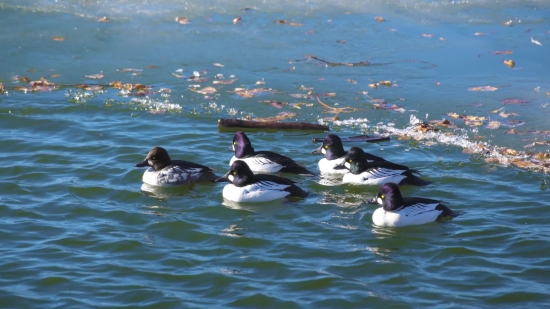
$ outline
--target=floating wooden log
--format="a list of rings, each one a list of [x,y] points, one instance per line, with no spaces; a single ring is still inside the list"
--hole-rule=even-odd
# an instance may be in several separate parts
[[[391,140],[389,136],[376,136],[364,135],[360,135],[358,136],[354,136],[345,138],[341,138],[342,142],[375,142]],[[322,138],[314,138],[311,140],[315,143],[319,142],[323,142],[325,138],[324,137]]]
[[[298,130],[329,131],[329,127],[327,125],[323,125],[304,122],[287,122],[265,121],[242,120],[238,119],[225,119],[223,118],[218,120],[218,128],[238,128],[261,129],[290,130]]]

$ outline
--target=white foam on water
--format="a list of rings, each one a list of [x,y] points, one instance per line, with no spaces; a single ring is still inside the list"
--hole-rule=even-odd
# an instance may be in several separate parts
[[[418,129],[418,126],[424,122],[416,117],[416,115],[410,115],[409,125],[403,128],[397,128],[394,123],[378,123],[373,127],[373,131],[378,134],[384,136],[399,136],[418,141],[422,141],[426,146],[437,145],[455,146],[463,149],[465,153],[479,155],[485,158],[487,162],[500,164],[506,166],[520,161],[527,162],[523,167],[534,170],[548,173],[549,169],[545,166],[544,161],[536,160],[532,154],[528,154],[522,151],[509,150],[505,147],[490,144],[490,142],[473,140],[469,135],[477,135],[478,128],[466,128],[450,130],[432,130],[424,132]],[[351,118],[347,120],[334,121],[332,125],[337,126],[368,129],[368,119],[355,119]],[[319,124],[330,124],[321,119],[319,119]]]
[[[150,98],[132,98],[128,104],[132,104],[142,106],[148,109],[152,113],[176,112],[181,112],[182,108],[179,104],[171,103],[168,101],[160,101]]]

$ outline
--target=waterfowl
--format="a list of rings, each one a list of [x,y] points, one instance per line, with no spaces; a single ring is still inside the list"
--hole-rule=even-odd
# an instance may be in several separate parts
[[[310,152],[313,154],[322,154],[326,157],[318,161],[318,166],[321,173],[340,174],[344,174],[348,172],[346,169],[335,169],[334,167],[342,164],[347,153],[344,149],[342,141],[338,135],[332,134],[328,134],[323,141],[322,145],[318,148]],[[380,157],[373,155],[369,153],[365,153],[366,159],[370,161],[387,161]]]
[[[383,184],[378,195],[374,198],[367,201],[372,204],[378,204],[383,205],[375,211],[372,216],[373,223],[379,226],[398,227],[423,224],[433,222],[447,217],[452,218],[458,215],[440,202],[442,201],[427,198],[415,197],[409,197],[403,198],[397,184],[391,182]]]
[[[343,163],[335,167],[335,169],[346,169],[350,171],[344,175],[343,180],[344,183],[375,185],[382,184],[388,182],[394,182],[403,185],[409,185],[424,186],[432,183],[422,179],[415,175],[419,172],[406,166],[386,161],[368,161],[363,150],[357,147],[351,147],[345,157]]]
[[[236,160],[241,160],[247,163],[247,164],[254,173],[276,173],[280,172],[301,174],[308,175],[314,175],[316,174],[306,169],[306,167],[290,158],[271,151],[255,151],[251,144],[250,140],[244,132],[240,131],[235,133],[233,140],[232,149],[235,153],[229,163],[230,167]]]
[[[159,147],[153,147],[144,160],[135,165],[138,167],[149,167],[144,173],[142,179],[144,183],[155,186],[169,186],[180,185],[197,182],[214,182],[218,177],[213,173],[213,169],[196,163],[180,160],[172,160],[169,155],[166,149]]]
[[[291,199],[307,197],[309,193],[295,185],[295,181],[274,175],[264,174],[254,174],[246,162],[241,160],[235,160],[232,164],[228,172],[223,176],[217,179],[216,182],[231,182],[223,188],[223,197],[228,200],[235,202],[265,202],[285,198]]]

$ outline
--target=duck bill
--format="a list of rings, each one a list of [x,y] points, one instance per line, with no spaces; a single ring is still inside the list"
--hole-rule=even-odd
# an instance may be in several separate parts
[[[227,173],[223,176],[219,178],[215,179],[215,182],[229,182],[228,176],[229,174],[229,172]]]
[[[322,154],[322,144],[320,147],[310,152],[312,154]]]
[[[345,167],[345,162],[342,163],[333,167],[333,169],[340,170],[347,169],[346,165]]]
[[[142,167],[149,166],[148,160],[147,158],[145,159],[144,160],[140,162],[135,165],[137,167]]]
[[[367,204],[378,204],[378,202],[377,197],[370,197],[372,198],[368,198],[366,201]]]

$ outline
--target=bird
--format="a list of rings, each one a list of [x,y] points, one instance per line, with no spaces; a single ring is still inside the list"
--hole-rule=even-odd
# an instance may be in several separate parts
[[[347,153],[344,149],[342,141],[338,135],[334,134],[328,134],[323,141],[323,144],[318,148],[310,152],[313,154],[322,154],[326,157],[318,161],[318,166],[321,173],[336,174],[344,174],[348,172],[346,169],[334,169],[335,166],[342,164]],[[373,155],[369,153],[365,153],[367,160],[372,161],[387,161],[380,157]]]
[[[245,161],[254,173],[276,173],[280,172],[291,173],[314,176],[316,174],[306,169],[304,165],[298,163],[290,158],[271,151],[255,151],[251,144],[250,140],[244,132],[239,131],[234,134],[233,142],[231,150],[232,150],[236,153],[231,159],[229,164],[230,166],[237,160]]]
[[[265,202],[285,198],[293,200],[305,198],[310,194],[294,184],[296,183],[290,179],[268,174],[254,174],[246,162],[241,160],[235,160],[232,164],[228,172],[223,176],[217,179],[216,182],[231,182],[224,187],[222,195],[226,199],[235,202]]]
[[[144,173],[142,179],[144,183],[155,186],[171,186],[180,185],[197,182],[214,182],[218,177],[211,168],[192,162],[180,160],[172,160],[169,155],[166,149],[157,146],[151,149],[144,160],[136,164],[136,167],[149,167]]]
[[[335,167],[335,169],[347,169],[350,171],[344,175],[342,181],[345,183],[373,185],[379,185],[388,182],[394,182],[403,185],[409,185],[424,186],[433,182],[424,180],[413,174],[420,174],[415,169],[410,169],[406,166],[386,161],[368,161],[363,150],[357,147],[351,147],[344,159],[343,163]]]
[[[397,227],[415,225],[419,225],[432,222],[446,218],[456,217],[458,214],[446,206],[441,201],[427,198],[415,197],[409,197],[403,198],[397,184],[392,182],[383,184],[378,195],[373,198],[366,201],[371,204],[379,204],[383,206],[374,211],[372,217],[373,223],[378,226]]]

